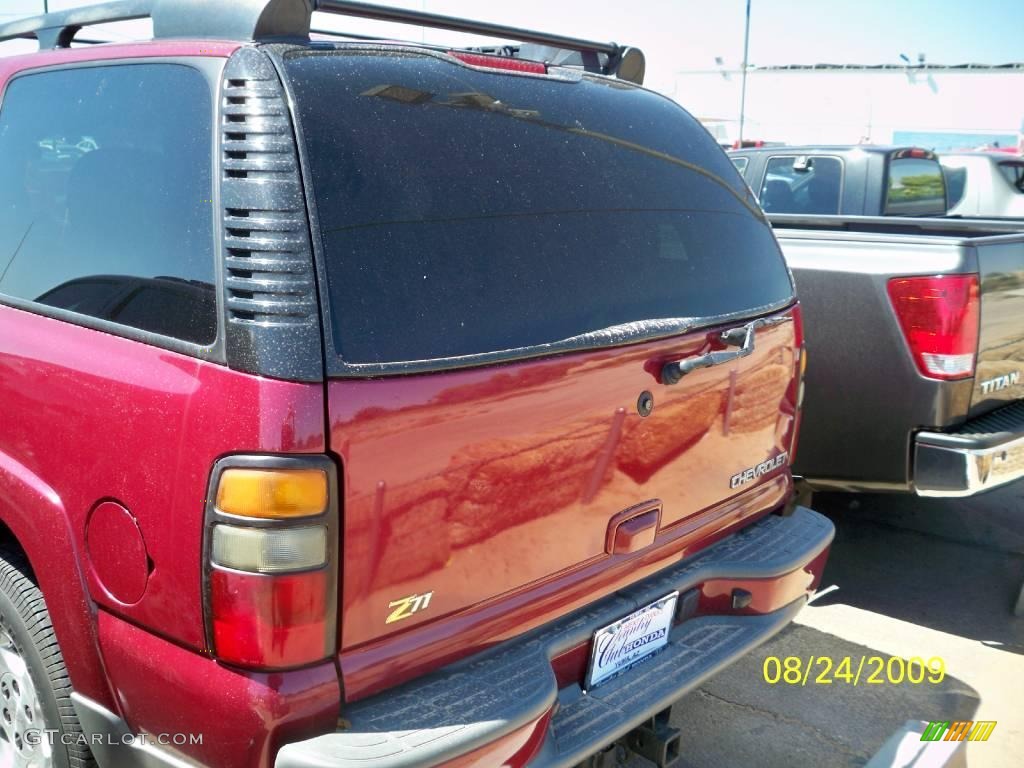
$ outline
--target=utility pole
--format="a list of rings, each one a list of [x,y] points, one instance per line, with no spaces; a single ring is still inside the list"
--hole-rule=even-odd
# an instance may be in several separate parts
[[[745,104],[748,58],[750,19],[751,0],[746,0],[745,28],[741,80],[741,97],[738,138],[739,142],[739,148],[743,147],[744,126],[745,116]]]

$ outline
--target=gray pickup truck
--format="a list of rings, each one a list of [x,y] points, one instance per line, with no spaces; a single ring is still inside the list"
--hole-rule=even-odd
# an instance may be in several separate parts
[[[915,492],[923,496],[969,496],[1024,477],[1024,238],[1019,222],[953,219],[822,216],[768,214],[795,279],[804,314],[808,363],[800,444],[794,469],[812,490]]]
[[[778,146],[736,150],[728,153],[767,213],[861,216],[944,216],[948,206],[946,184],[938,156],[919,147],[863,145],[835,145],[831,146]]]

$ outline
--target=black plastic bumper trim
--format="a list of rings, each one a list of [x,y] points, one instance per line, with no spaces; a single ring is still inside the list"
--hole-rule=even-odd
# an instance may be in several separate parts
[[[676,589],[684,592],[711,578],[775,578],[807,565],[830,544],[835,530],[829,519],[800,506],[790,517],[770,516],[659,573],[538,630],[386,692],[347,707],[343,713],[351,728],[282,747],[275,768],[411,768],[437,765],[485,745],[539,719],[559,701],[543,746],[531,765],[546,768],[569,767],[609,742],[617,739],[786,626],[805,603],[802,598],[771,614],[703,616],[675,626],[664,651],[587,694],[577,686],[559,691],[549,659],[589,639],[595,630]]]

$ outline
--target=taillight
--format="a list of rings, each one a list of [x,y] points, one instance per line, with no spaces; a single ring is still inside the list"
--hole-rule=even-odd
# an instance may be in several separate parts
[[[447,53],[469,65],[488,68],[535,74],[547,74],[546,63],[508,57],[473,53],[453,50]]]
[[[207,504],[204,572],[208,642],[216,658],[226,663],[260,669],[277,669],[301,666],[328,658],[334,654],[336,634],[337,556],[337,482],[333,464],[324,456],[296,457],[238,456],[222,460],[214,467]]]
[[[906,149],[900,150],[893,154],[891,159],[916,158],[934,159],[935,157],[933,153],[927,150],[920,148],[910,148]]]
[[[925,377],[942,380],[952,380],[970,377],[974,374],[979,328],[979,284],[977,274],[892,278],[888,284],[888,293],[903,333],[919,371]]]

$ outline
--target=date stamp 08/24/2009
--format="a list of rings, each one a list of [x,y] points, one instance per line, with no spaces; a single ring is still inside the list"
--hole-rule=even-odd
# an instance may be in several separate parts
[[[859,685],[941,683],[946,673],[946,666],[942,657],[931,657],[926,660],[919,657],[907,659],[895,656],[886,657],[878,656],[845,657],[813,656],[805,657],[796,656],[767,656],[763,665],[763,680],[769,684],[805,685],[812,684],[837,684]]]

